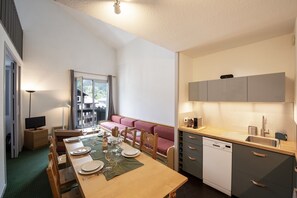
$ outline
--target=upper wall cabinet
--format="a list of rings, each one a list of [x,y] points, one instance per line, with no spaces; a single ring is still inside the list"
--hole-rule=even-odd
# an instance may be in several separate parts
[[[207,101],[207,81],[202,81],[198,82],[190,82],[189,85],[189,101]]]
[[[285,72],[282,73],[266,74],[262,75],[243,77],[232,78],[216,80],[193,82],[189,83],[189,101],[208,101],[217,102],[221,101],[236,102],[285,102]]]
[[[248,77],[248,101],[251,102],[284,102],[285,100],[285,73],[283,72],[284,73],[267,74],[263,75],[251,76]]]
[[[247,77],[242,77],[238,78],[232,78],[226,79],[214,80],[208,81],[208,101],[247,101]]]

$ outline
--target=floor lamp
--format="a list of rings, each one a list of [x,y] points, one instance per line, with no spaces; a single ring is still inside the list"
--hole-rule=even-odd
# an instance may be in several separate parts
[[[29,119],[31,116],[31,94],[35,92],[34,90],[26,90],[26,92],[28,92],[30,94],[29,99]]]
[[[67,112],[68,112],[68,108],[70,108],[70,105],[66,103],[66,105],[65,103],[62,107],[62,128],[64,131],[65,127],[65,121],[64,108],[67,108]]]

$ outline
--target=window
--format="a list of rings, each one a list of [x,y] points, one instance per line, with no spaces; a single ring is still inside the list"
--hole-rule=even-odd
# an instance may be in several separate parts
[[[90,79],[79,77],[75,77],[76,93],[76,97],[75,95],[76,101],[76,121],[75,128],[86,128],[91,127],[98,124],[99,121],[106,119],[106,115],[108,92],[108,85],[106,80]]]

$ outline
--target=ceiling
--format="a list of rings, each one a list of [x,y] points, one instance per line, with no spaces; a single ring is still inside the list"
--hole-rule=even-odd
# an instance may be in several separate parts
[[[100,25],[107,23],[110,31],[118,31],[117,36],[121,37],[121,35],[129,40],[137,36],[175,52],[182,52],[191,57],[196,57],[239,46],[258,41],[293,32],[295,22],[297,15],[297,0],[128,0],[122,0],[121,5],[122,13],[117,15],[113,12],[113,0],[55,0],[58,2],[93,17],[80,16],[81,20],[95,31]],[[121,30],[133,34],[129,36]],[[94,21],[92,17],[99,19]],[[122,29],[111,28],[113,26]]]

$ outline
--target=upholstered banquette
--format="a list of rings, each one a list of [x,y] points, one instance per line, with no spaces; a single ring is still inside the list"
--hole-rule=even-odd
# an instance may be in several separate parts
[[[127,126],[130,130],[134,130],[136,133],[136,142],[139,143],[140,141],[141,130],[143,130],[152,134],[157,133],[159,137],[158,140],[158,150],[157,150],[159,155],[167,156],[168,154],[168,149],[172,148],[174,144],[174,128],[172,127],[150,122],[138,120],[117,115],[112,115],[110,121],[101,121],[100,126],[104,129],[111,131],[112,128],[117,127],[118,127],[121,133],[121,135]],[[128,134],[128,139],[132,139],[132,135]]]

